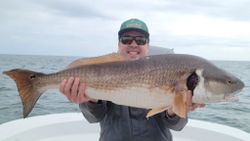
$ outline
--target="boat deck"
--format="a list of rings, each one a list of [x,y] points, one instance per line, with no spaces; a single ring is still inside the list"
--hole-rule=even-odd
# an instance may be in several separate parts
[[[98,141],[99,135],[99,124],[90,124],[86,121],[84,119],[81,113],[64,113],[62,114],[56,114],[40,116],[33,117],[25,119],[21,119],[5,123],[0,125],[0,140],[3,141],[51,141],[66,141],[70,140],[77,141],[87,140],[90,141]],[[250,134],[238,129],[222,125],[202,121],[194,120],[190,119],[186,127],[182,131],[178,132],[172,131],[174,139],[174,141],[250,141]]]

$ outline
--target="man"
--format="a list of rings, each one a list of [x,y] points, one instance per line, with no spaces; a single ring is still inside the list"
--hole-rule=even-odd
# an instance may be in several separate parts
[[[172,136],[169,129],[177,130],[181,130],[186,124],[188,120],[179,117],[173,113],[171,109],[161,113],[153,116],[148,119],[146,117],[148,110],[144,109],[137,108],[118,105],[111,102],[105,101],[96,100],[86,97],[85,93],[85,89],[87,84],[81,83],[79,78],[72,78],[65,80],[61,83],[60,90],[69,100],[75,103],[80,104],[80,108],[83,114],[88,121],[92,123],[100,122],[101,131],[100,136],[100,141],[168,141],[172,141]],[[143,21],[136,19],[131,19],[126,21],[122,24],[118,33],[119,36],[118,51],[122,56],[129,60],[135,60],[148,55],[149,45],[149,34],[147,26]],[[202,107],[205,105],[196,104],[192,103],[192,95],[189,91],[187,101],[188,107],[188,111],[192,111],[198,107]]]

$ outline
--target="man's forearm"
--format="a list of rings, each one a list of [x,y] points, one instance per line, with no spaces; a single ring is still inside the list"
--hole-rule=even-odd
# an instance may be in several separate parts
[[[163,122],[163,124],[162,122],[163,126],[165,126],[173,130],[179,131],[183,129],[187,123],[188,119],[186,118],[181,118],[178,116],[174,114],[166,112],[164,112],[159,115]]]
[[[185,126],[187,124],[188,120],[187,118],[180,118],[179,116],[175,115],[176,116],[168,117],[167,122],[169,126],[170,129],[178,131],[182,130]]]
[[[80,109],[86,119],[91,123],[93,123],[101,121],[105,115],[107,110],[106,102],[104,101],[98,101],[94,102],[90,102],[79,104]]]

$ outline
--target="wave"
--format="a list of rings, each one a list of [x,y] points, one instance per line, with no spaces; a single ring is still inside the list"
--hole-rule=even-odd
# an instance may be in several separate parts
[[[0,92],[5,91],[11,91],[15,90],[15,89],[7,87],[2,87],[4,86],[0,87]]]

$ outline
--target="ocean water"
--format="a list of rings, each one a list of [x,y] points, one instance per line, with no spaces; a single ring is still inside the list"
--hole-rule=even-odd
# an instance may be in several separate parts
[[[38,56],[6,55],[0,55],[0,124],[13,120],[17,119],[22,118],[22,106],[20,98],[18,94],[17,89],[13,80],[6,76],[2,74],[3,71],[15,68],[22,68],[29,69],[42,72],[49,73],[58,71],[64,68],[71,62],[78,57],[47,56]],[[250,72],[250,62],[246,61],[212,61],[217,65],[234,74],[243,80],[246,86],[243,90],[239,95],[239,101],[236,102],[209,104],[204,108],[199,109],[193,112],[189,113],[189,118],[196,119],[218,123],[238,128],[245,131],[250,133]],[[57,90],[48,90],[45,94],[41,96],[34,108],[29,117],[39,115],[68,112],[80,112],[78,105],[70,102]]]

